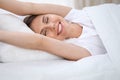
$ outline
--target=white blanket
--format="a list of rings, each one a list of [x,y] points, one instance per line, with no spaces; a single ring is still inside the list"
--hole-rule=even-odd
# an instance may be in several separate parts
[[[103,5],[85,8],[85,9],[89,16],[95,26],[95,27],[107,50],[108,54],[102,55],[93,56],[82,59],[75,62],[71,61],[63,60],[53,60],[45,61],[47,60],[39,61],[28,62],[10,63],[6,63],[0,64],[0,80],[120,80],[120,71],[119,67],[120,63],[119,64],[120,58],[120,36],[119,38],[120,30],[120,7],[114,4],[106,4],[108,5]]]
[[[119,37],[120,31],[120,6],[113,4],[107,4],[99,6],[88,8],[86,8],[86,12],[87,11],[90,18],[94,24],[96,29],[102,40],[105,46],[110,57],[114,64],[115,63],[117,65],[119,64],[120,66],[119,60],[120,62],[120,35]]]

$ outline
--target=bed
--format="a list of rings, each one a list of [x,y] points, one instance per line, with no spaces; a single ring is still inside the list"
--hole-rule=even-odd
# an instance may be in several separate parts
[[[119,64],[120,58],[120,36],[119,38],[120,30],[120,6],[116,4],[105,4],[101,5],[89,7],[84,8],[88,14],[89,18],[91,19],[93,24],[94,24],[97,31],[107,51],[107,54],[92,56],[81,59],[77,61],[71,61],[65,60],[56,56],[47,54],[46,52],[34,51],[27,50],[23,49],[21,49],[17,47],[3,43],[0,43],[0,62],[1,60],[0,67],[0,80],[120,80],[120,62]],[[1,20],[0,21],[0,29],[6,29],[3,23],[6,22],[9,24],[11,19],[17,21],[22,24],[8,25],[10,27],[18,25],[26,26],[20,21],[24,18],[23,17],[19,18],[17,17],[13,18],[13,14],[12,16],[8,14],[1,13],[0,16]],[[25,27],[24,28],[25,31],[30,32],[32,32]],[[5,16],[7,20],[2,20],[4,15],[4,18]],[[20,27],[16,27],[20,29],[18,30],[24,31]],[[18,52],[22,50],[22,52],[20,53]],[[14,29],[10,29],[8,30],[12,30]],[[32,53],[34,52],[35,54]],[[41,53],[43,54],[38,54]],[[25,54],[24,52],[25,50]]]

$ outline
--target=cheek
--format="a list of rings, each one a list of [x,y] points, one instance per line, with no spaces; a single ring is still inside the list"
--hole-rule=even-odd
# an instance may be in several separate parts
[[[35,33],[39,33],[39,29],[40,31],[39,27],[35,26],[33,26],[29,28],[35,32]]]
[[[56,38],[58,36],[54,33],[56,32],[52,32],[51,31],[47,32],[47,37]]]
[[[66,38],[63,36],[59,36],[52,32],[49,32],[49,34],[47,34],[47,38],[48,37],[60,40],[64,40]]]
[[[67,29],[70,25],[70,23],[68,21],[64,20],[64,25]]]

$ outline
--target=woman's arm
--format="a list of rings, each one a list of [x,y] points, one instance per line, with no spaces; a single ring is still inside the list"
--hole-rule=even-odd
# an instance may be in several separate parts
[[[31,15],[42,14],[51,13],[59,15],[64,17],[71,9],[70,7],[58,5],[52,4],[46,4],[36,3],[26,2],[22,2],[14,0],[0,0],[0,8],[4,9],[19,15]]]
[[[72,60],[76,60],[80,59],[84,57],[90,56],[90,53],[85,49],[81,47],[76,46],[72,44],[66,43],[62,41],[61,41],[51,38],[38,34],[34,33],[29,33],[17,32],[1,31],[0,32],[0,41],[3,42],[17,46],[24,48],[33,49],[46,51],[55,55],[60,56],[67,59]]]

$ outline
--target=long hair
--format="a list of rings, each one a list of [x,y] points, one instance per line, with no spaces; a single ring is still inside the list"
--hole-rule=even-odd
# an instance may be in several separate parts
[[[30,26],[32,22],[38,15],[32,15],[25,17],[23,21],[30,29]]]

